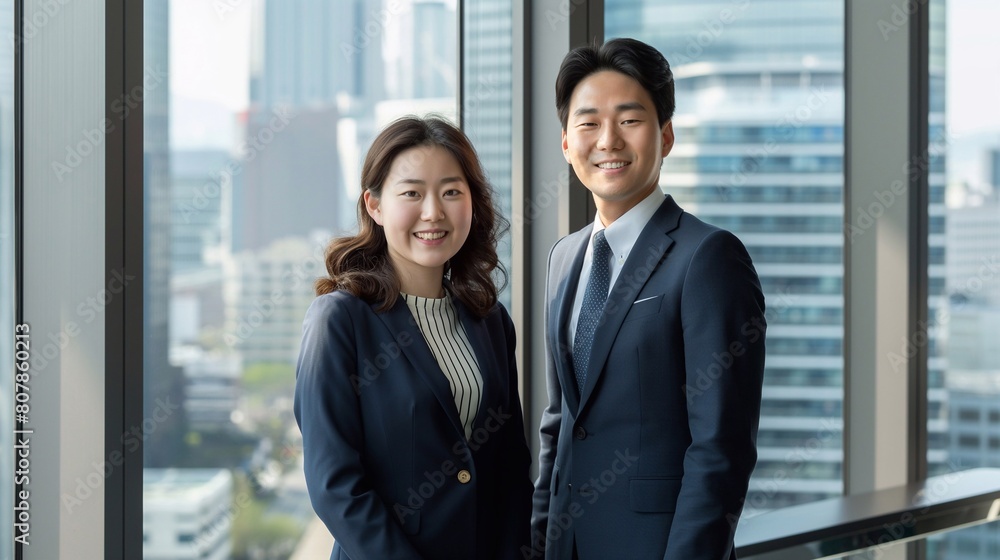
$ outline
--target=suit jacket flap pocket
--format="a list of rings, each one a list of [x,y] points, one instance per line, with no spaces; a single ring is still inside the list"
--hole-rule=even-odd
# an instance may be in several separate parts
[[[675,511],[678,497],[681,487],[681,478],[643,478],[643,479],[630,479],[630,505],[632,510],[638,512],[649,512],[670,513]]]

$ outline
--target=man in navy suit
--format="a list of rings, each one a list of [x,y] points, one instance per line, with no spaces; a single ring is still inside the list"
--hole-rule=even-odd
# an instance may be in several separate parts
[[[758,277],[744,245],[733,235],[687,214],[659,188],[660,166],[673,145],[674,86],[669,64],[656,49],[633,39],[615,39],[601,46],[571,50],[561,65],[556,86],[564,156],[594,199],[598,214],[591,225],[558,241],[550,252],[546,293],[546,328],[548,405],[541,419],[539,473],[534,495],[531,548],[524,557],[591,560],[608,558],[686,560],[735,558],[733,537],[755,461],[764,356],[764,301]]]

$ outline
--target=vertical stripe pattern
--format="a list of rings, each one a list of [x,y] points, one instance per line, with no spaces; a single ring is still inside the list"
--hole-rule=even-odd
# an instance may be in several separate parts
[[[482,396],[482,375],[474,353],[464,328],[458,318],[457,313],[449,295],[439,299],[424,298],[407,294],[402,295],[440,368],[448,380],[465,433],[466,439],[470,438]]]

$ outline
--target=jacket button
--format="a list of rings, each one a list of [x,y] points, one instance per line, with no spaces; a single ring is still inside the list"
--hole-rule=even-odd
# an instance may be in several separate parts
[[[574,431],[574,435],[575,439],[580,440],[586,439],[587,435],[587,432],[583,426],[577,426]]]
[[[468,484],[471,480],[471,473],[467,470],[463,469],[457,473],[457,477],[458,481],[462,484]]]

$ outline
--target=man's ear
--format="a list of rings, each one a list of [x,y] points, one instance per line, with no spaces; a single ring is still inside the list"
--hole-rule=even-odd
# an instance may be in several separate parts
[[[565,159],[567,163],[572,163],[568,154],[568,150],[567,133],[564,127],[561,134],[562,144],[562,149]]]
[[[661,157],[666,157],[670,152],[674,143],[674,134],[672,126],[672,121],[667,121],[663,126],[661,131],[662,137],[662,152]]]
[[[659,132],[664,136],[662,137],[663,143],[663,152],[661,157],[667,157],[667,155],[674,146],[674,121],[668,121],[663,124],[663,130]]]
[[[368,213],[377,224],[381,226],[383,225],[382,216],[379,199],[375,196],[367,188],[363,194],[366,209]]]

